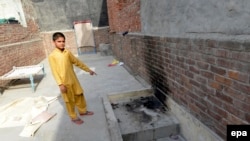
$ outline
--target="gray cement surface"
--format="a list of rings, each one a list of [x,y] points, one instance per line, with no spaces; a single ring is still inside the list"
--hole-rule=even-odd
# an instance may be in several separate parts
[[[249,35],[250,33],[248,16],[249,11],[250,1],[248,0],[240,0],[236,1],[230,0],[177,0],[179,1],[171,0],[158,0],[157,2],[150,0],[141,0],[140,6],[140,10],[141,22],[142,33],[149,35],[153,35],[162,36],[176,35],[179,37],[185,34],[199,34],[203,34],[236,35]]]
[[[79,21],[91,19],[93,26],[99,27],[108,26],[108,21],[107,4],[106,0],[69,0],[71,1],[65,0],[32,0],[33,2],[32,3],[34,7],[35,13],[36,11],[37,20],[39,25],[39,29],[43,31],[50,31],[66,29],[72,29],[73,27],[73,22],[75,21]],[[53,13],[58,13],[56,14],[51,14]]]
[[[96,113],[92,116],[81,117],[85,122],[81,125],[77,125],[71,122],[64,108],[64,104],[61,98],[54,102],[50,105],[48,111],[58,114],[40,127],[33,137],[26,138],[24,137],[20,137],[19,134],[22,131],[23,127],[4,128],[0,129],[0,137],[1,141],[110,141],[110,137],[102,101],[102,97],[108,94],[121,92],[138,90],[139,89],[150,88],[149,85],[142,84],[138,81],[122,66],[107,67],[113,61],[114,57],[112,56],[102,56],[98,54],[85,54],[78,58],[90,67],[95,69],[97,76],[91,76],[82,72],[79,68],[75,69],[79,80],[85,91],[85,97],[87,101],[88,109]],[[39,76],[35,77],[36,87],[36,91],[33,93],[28,79],[18,80],[15,85],[11,86],[0,95],[0,106],[4,105],[16,99],[26,97],[49,96],[57,96],[61,94],[52,76],[47,59],[46,59],[41,62],[45,65],[46,77]]]

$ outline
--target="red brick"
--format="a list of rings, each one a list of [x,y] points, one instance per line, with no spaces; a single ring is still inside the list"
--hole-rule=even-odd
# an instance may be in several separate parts
[[[233,99],[233,105],[240,110],[247,112],[245,113],[250,113],[250,106],[249,102],[246,103],[236,99]]]
[[[189,71],[185,71],[185,75],[189,77],[190,78],[194,78],[194,74],[193,73]]]
[[[199,54],[195,53],[193,57],[194,57],[194,59],[198,61],[202,61],[202,59],[203,55],[201,54]]]
[[[231,104],[233,103],[233,99],[229,96],[226,95],[221,92],[216,91],[218,92],[216,92],[216,97],[221,100],[223,100],[223,101],[228,103]]]
[[[228,124],[236,124],[237,125],[242,124],[246,124],[248,123],[244,121],[235,115],[233,114],[228,114],[227,118],[228,122]]]
[[[222,50],[218,49],[217,51],[216,49],[216,54],[215,55],[219,57],[227,58],[229,53],[228,50]]]
[[[197,62],[197,66],[201,69],[207,70],[209,66],[209,64],[204,62]]]
[[[221,116],[217,113],[216,113],[211,109],[207,108],[210,110],[208,110],[208,114],[215,120],[219,122],[220,121],[222,120],[222,116]]]
[[[250,95],[245,95],[245,100],[243,101],[248,102],[250,101]]]
[[[221,90],[223,89],[223,86],[220,84],[216,82],[210,82],[210,84],[209,85],[213,88],[220,91]]]
[[[201,76],[196,76],[195,79],[196,81],[201,83],[202,85],[206,85],[207,83],[207,79]]]
[[[210,64],[215,65],[216,63],[216,58],[214,56],[204,55],[202,57],[204,62],[206,62]]]
[[[199,69],[193,66],[189,66],[189,70],[194,73],[199,74],[200,73]]]
[[[200,84],[197,82],[191,79],[189,80],[190,82],[190,84],[194,85],[192,86],[200,87]]]
[[[216,62],[218,66],[226,68],[231,68],[231,60],[221,59],[223,58],[217,58]]]
[[[246,113],[245,116],[246,121],[249,123],[250,123],[250,113]]]
[[[224,90],[225,93],[229,95],[229,96],[237,99],[243,101],[247,101],[246,95],[242,94],[241,92],[230,87],[225,87]]]
[[[191,111],[195,113],[199,113],[200,111],[200,109],[194,104],[190,103],[188,106],[191,110]]]
[[[186,63],[192,65],[196,64],[195,63],[195,61],[191,59],[186,59]]]
[[[222,108],[221,108],[217,106],[213,106],[212,110],[216,113],[220,115],[221,117],[226,118],[228,113]]]
[[[215,80],[218,82],[223,83],[221,84],[230,86],[232,84],[232,80],[229,79],[225,77],[219,75],[215,75]]]
[[[201,91],[202,91],[208,94],[215,94],[215,90],[214,89],[209,87],[206,85],[200,85],[200,87]]]
[[[234,115],[235,116],[236,116],[240,119],[244,119],[245,117],[245,112],[242,111],[232,105],[227,103],[223,103],[223,107],[224,107],[226,111]]]
[[[208,79],[212,79],[213,81],[214,77],[214,74],[212,72],[206,71],[201,70],[200,72],[202,76],[203,76]]]
[[[232,52],[232,58],[238,60],[243,61],[250,62],[250,54],[246,52]]]
[[[199,101],[196,101],[195,103],[200,110],[200,111],[204,111],[208,110],[208,107],[205,105],[206,104]]]
[[[245,63],[237,60],[236,61],[232,61],[231,64],[231,68],[229,69],[233,69],[244,73],[249,73],[250,70],[247,70],[248,67],[247,67]]]
[[[215,104],[216,106],[221,107],[223,106],[223,102],[219,99],[215,98],[215,96],[213,95],[208,95],[208,100],[212,103],[210,104]]]
[[[217,74],[224,75],[226,74],[226,70],[215,66],[211,66],[210,70],[215,73]]]
[[[234,81],[233,84],[233,88],[242,92],[246,94],[249,94],[250,90],[250,85],[248,85],[238,82]]]
[[[234,71],[230,70],[229,72],[228,70],[228,74],[229,78],[237,80],[243,82],[248,82],[249,78],[247,74],[244,74],[238,71]]]

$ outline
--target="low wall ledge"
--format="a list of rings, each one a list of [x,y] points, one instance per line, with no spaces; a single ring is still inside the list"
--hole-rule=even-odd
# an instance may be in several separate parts
[[[38,38],[37,39],[33,39],[31,40],[25,41],[14,43],[12,43],[4,45],[0,45],[0,48],[8,47],[13,46],[24,44],[35,42],[40,41],[42,41],[42,39]]]

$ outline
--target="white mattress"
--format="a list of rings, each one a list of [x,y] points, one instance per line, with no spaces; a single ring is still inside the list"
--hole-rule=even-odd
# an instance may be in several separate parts
[[[13,67],[13,69],[7,73],[0,77],[0,80],[4,80],[17,79],[29,77],[30,75],[34,75],[38,73],[43,69],[43,65],[35,65],[31,66],[27,66],[17,67]]]

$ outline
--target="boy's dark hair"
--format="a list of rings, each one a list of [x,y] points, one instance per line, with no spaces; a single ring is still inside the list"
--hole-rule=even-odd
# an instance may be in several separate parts
[[[52,39],[54,41],[58,39],[59,37],[63,37],[65,40],[65,38],[64,34],[60,32],[57,32],[53,34]]]

